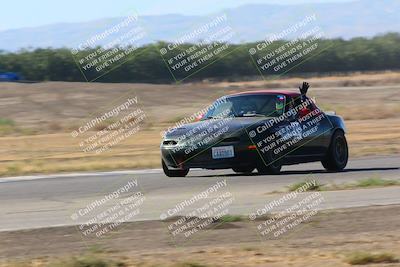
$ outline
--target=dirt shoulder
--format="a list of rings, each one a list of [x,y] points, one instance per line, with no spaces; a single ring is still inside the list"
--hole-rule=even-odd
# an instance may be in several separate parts
[[[100,238],[85,239],[76,227],[61,227],[31,230],[7,232],[0,232],[0,256],[4,266],[9,266],[18,259],[27,262],[35,262],[37,266],[41,266],[57,258],[70,257],[95,248],[102,257],[117,259],[125,263],[129,266],[175,266],[179,263],[188,262],[210,266],[323,266],[350,266],[343,261],[348,254],[356,251],[367,252],[382,252],[391,253],[399,257],[400,245],[400,205],[378,206],[319,212],[308,221],[299,225],[288,233],[277,238],[269,237],[261,237],[257,230],[257,222],[244,221],[217,223],[207,230],[202,230],[183,242],[174,240],[168,230],[168,223],[159,221],[136,222],[124,224],[117,230]],[[399,266],[395,263],[378,266]]]

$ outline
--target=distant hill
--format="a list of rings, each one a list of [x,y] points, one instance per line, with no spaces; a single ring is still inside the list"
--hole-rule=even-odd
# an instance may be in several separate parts
[[[305,17],[315,14],[317,19],[314,24],[319,26],[324,32],[326,38],[339,37],[346,39],[354,37],[369,37],[385,32],[400,32],[400,0],[360,0],[354,2],[302,4],[294,5],[277,5],[263,4],[245,5],[237,8],[227,9],[220,12],[227,14],[229,24],[237,34],[232,40],[237,43],[263,40],[268,34],[277,33],[286,29]],[[61,23],[37,27],[8,30],[0,32],[0,50],[15,51],[22,48],[35,47],[74,47],[96,34],[121,22],[122,18],[106,18],[98,20],[78,23]],[[140,23],[146,30],[146,37],[141,40],[139,44],[144,44],[162,40],[171,41],[206,21],[215,16],[189,16],[169,14],[157,16],[146,16],[140,17]]]

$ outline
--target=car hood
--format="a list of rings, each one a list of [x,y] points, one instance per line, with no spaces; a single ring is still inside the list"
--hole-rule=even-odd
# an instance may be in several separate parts
[[[270,118],[250,117],[234,117],[236,118],[224,119],[218,119],[204,120],[192,123],[186,124],[173,130],[166,133],[165,138],[168,139],[175,139],[189,133],[199,133],[204,131],[213,126],[217,126],[220,128],[225,128],[226,126],[227,131],[222,136],[237,136],[242,134],[245,130],[245,129],[249,130],[251,128],[255,127],[261,123],[270,120]]]

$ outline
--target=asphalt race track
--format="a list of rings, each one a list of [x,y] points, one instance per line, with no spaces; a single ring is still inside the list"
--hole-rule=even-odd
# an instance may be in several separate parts
[[[158,220],[168,209],[217,183],[226,180],[226,190],[232,193],[234,201],[229,208],[229,214],[235,214],[248,215],[283,194],[275,191],[283,191],[287,185],[313,178],[321,183],[347,183],[361,179],[374,177],[388,179],[400,180],[400,156],[370,157],[350,160],[346,170],[340,173],[326,173],[320,163],[313,163],[290,166],[285,166],[281,175],[268,176],[255,173],[247,176],[238,175],[228,170],[209,171],[199,170],[192,170],[186,178],[166,178],[161,170],[126,171],[114,172],[52,175],[46,176],[35,176],[0,178],[0,231],[80,224],[82,220],[70,218],[78,210],[125,185],[130,181],[136,180],[145,200],[138,215],[131,220]],[[351,190],[331,191],[321,192],[325,200],[321,205],[322,209],[344,208],[362,206],[400,204],[400,186],[393,187]],[[112,205],[111,201],[106,206]]]

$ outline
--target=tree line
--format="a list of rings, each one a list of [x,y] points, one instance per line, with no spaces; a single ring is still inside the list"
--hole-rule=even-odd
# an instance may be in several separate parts
[[[323,39],[318,41],[319,51],[291,69],[287,74],[316,73],[342,72],[353,71],[372,71],[400,69],[400,33],[388,33],[371,38],[356,38],[345,40],[339,38],[333,39]],[[73,56],[70,49],[64,48],[56,49],[50,48],[42,49],[24,49],[14,53],[0,51],[0,72],[14,72],[20,74],[25,80],[38,81],[86,81],[77,61]],[[161,48],[168,46],[164,41],[140,47],[122,64],[96,80],[100,82],[141,82],[156,83],[175,82],[160,52]],[[255,47],[257,43],[230,44],[224,53],[218,54],[212,64],[194,74],[190,79],[229,79],[234,77],[260,75],[249,53],[249,49]],[[99,47],[80,52],[80,57],[93,54]],[[281,40],[272,43],[270,49],[281,46],[288,41]],[[192,44],[185,44],[178,47],[182,51],[189,50]],[[274,71],[270,68],[264,75],[273,75]]]

